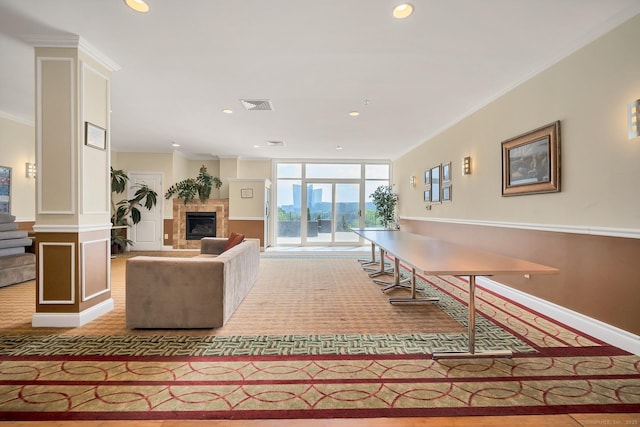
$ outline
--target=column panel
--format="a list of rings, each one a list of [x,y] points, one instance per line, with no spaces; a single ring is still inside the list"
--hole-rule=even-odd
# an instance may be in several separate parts
[[[74,214],[76,193],[74,186],[75,164],[74,160],[75,142],[74,98],[75,94],[75,58],[39,57],[37,61],[36,79],[37,113],[37,130],[36,137],[38,189],[37,214]]]
[[[47,242],[40,241],[38,245],[38,254],[37,263],[40,274],[38,275],[37,306],[37,312],[44,305],[73,306],[76,303],[75,276],[75,249],[76,245],[74,241],[66,242],[59,241]],[[62,310],[66,310],[63,306],[58,308]],[[49,306],[46,310],[50,310]]]

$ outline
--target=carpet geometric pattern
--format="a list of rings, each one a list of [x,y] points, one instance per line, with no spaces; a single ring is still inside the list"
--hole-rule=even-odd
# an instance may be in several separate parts
[[[467,346],[467,335],[463,333],[416,333],[399,334],[309,334],[218,336],[148,335],[106,335],[102,336],[80,335],[15,336],[9,335],[0,336],[0,355],[15,356],[99,355],[104,356],[217,356],[242,355],[301,355],[324,354],[338,355],[377,354],[428,354],[445,351],[464,351]],[[481,315],[476,317],[476,346],[484,350],[510,350],[517,353],[527,353],[536,352],[534,348]],[[422,295],[439,298],[438,307],[457,322],[466,326],[469,315],[464,304],[418,276],[417,287]],[[447,283],[463,287],[465,283],[462,279],[450,278]]]
[[[511,349],[516,354],[511,358],[432,360],[430,352],[466,348],[466,334],[460,332],[225,335],[145,334],[88,335],[71,333],[55,334],[0,335],[0,420],[195,419],[222,419],[435,416],[555,414],[570,413],[640,413],[640,357],[605,344],[478,286],[476,297],[476,345],[483,349]],[[441,298],[437,307],[461,325],[467,325],[467,282],[463,277],[420,277],[421,292]]]

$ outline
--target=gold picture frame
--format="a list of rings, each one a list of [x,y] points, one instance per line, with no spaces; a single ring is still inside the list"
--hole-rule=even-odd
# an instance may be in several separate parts
[[[557,121],[502,142],[502,195],[507,196],[556,192],[560,192],[560,122]]]

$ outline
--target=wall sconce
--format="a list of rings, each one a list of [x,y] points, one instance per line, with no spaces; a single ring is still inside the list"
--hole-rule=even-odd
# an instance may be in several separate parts
[[[36,177],[36,164],[34,163],[26,163],[25,166],[25,177],[31,179],[35,179]]]
[[[462,161],[462,175],[470,175],[471,173],[471,157],[469,156],[465,157],[464,157]]]
[[[410,176],[409,180],[409,184],[413,187],[417,186],[416,185],[416,177],[414,176]]]
[[[640,136],[640,133],[638,128],[638,124],[640,116],[640,99],[632,102],[628,105],[628,138],[633,139]]]

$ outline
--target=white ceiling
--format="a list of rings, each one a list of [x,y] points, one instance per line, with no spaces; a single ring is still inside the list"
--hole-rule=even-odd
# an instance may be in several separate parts
[[[112,74],[111,148],[118,151],[171,152],[174,140],[185,154],[202,158],[207,156],[255,158],[394,159],[639,12],[639,0],[413,0],[415,14],[403,21],[393,19],[390,11],[400,0],[147,0],[152,10],[146,14],[134,13],[120,0],[0,0],[0,115],[28,122],[34,121],[34,55],[27,36],[79,36],[122,68]],[[239,99],[270,99],[273,111],[245,111]],[[285,141],[285,147],[267,147],[267,140]],[[358,118],[347,115],[352,110],[360,111]],[[220,112],[223,108],[233,109],[233,115]]]

